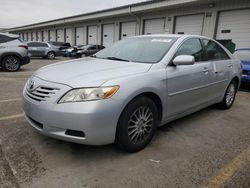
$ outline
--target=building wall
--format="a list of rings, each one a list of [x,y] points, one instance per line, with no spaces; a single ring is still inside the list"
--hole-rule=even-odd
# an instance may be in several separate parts
[[[135,13],[122,16],[118,16],[109,18],[103,18],[95,19],[87,21],[81,21],[74,19],[78,22],[67,23],[69,22],[60,25],[48,26],[26,30],[19,30],[13,32],[26,35],[27,33],[40,31],[47,30],[54,30],[59,28],[63,28],[64,34],[66,28],[73,28],[73,46],[75,43],[75,27],[83,27],[85,36],[83,43],[87,38],[87,27],[90,25],[97,25],[98,34],[98,38],[97,43],[100,44],[102,43],[102,24],[108,24],[113,23],[115,26],[115,41],[118,41],[120,38],[120,27],[122,22],[132,21],[136,21],[137,25],[136,30],[137,35],[143,34],[144,22],[146,19],[161,18],[165,18],[165,33],[172,33],[174,32],[176,16],[200,14],[200,13],[204,14],[204,19],[202,31],[202,35],[214,38],[215,36],[218,17],[220,11],[239,9],[243,9],[250,8],[250,1],[246,0],[234,0],[230,1],[220,1],[214,4],[210,4],[211,6],[214,5],[214,7],[209,8],[209,3],[203,3],[199,2],[194,5],[190,6],[186,6],[171,8],[163,8],[165,9],[144,12],[144,11],[134,14]]]

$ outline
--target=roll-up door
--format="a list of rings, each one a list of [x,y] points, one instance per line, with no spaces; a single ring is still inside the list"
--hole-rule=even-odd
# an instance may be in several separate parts
[[[111,46],[114,42],[114,28],[115,30],[114,24],[105,24],[104,26],[103,24],[102,40],[102,42],[103,46],[107,47]]]
[[[136,34],[136,22],[123,22],[125,23],[121,23],[121,36],[120,38],[122,39],[128,37],[135,36]]]
[[[195,15],[179,16],[178,15],[175,19],[175,33],[178,34],[186,34],[201,35],[202,33],[204,18],[204,14],[199,14]]]
[[[234,10],[230,11],[220,12],[218,21],[218,25],[216,35],[216,39],[219,40],[226,40],[230,39],[236,44],[236,48],[249,48],[250,46],[250,9],[245,9],[241,10]]]
[[[55,30],[50,30],[50,39],[48,40],[52,41],[56,41],[56,34]]]
[[[158,19],[153,19],[145,20],[144,23],[144,34],[160,34],[165,33],[165,20],[164,18],[160,18]]]
[[[49,40],[48,35],[48,31],[46,30],[47,31],[43,31],[43,41],[46,42]]]
[[[73,29],[71,28],[67,28],[66,31],[66,42],[70,43],[72,46],[74,42],[73,41]]]
[[[97,26],[88,26],[88,34],[87,38],[88,40],[88,44],[97,44]]]
[[[81,45],[85,44],[84,37],[84,28],[83,27],[80,27],[76,28],[76,45]]]
[[[64,42],[64,33],[63,29],[57,29],[57,41],[60,42]]]

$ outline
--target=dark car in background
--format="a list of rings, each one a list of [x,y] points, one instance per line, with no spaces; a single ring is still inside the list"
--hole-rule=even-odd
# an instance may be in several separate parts
[[[94,54],[105,48],[104,46],[100,45],[94,45],[88,44],[90,45],[85,45],[84,47],[84,45],[77,49],[77,50],[75,54],[76,57],[89,56]]]
[[[60,56],[61,54],[60,47],[56,46],[51,43],[47,42],[28,42],[27,44],[29,48],[28,47],[29,55],[32,57],[39,57],[51,59],[55,59],[56,56]]]
[[[54,46],[59,47],[59,50],[62,50],[67,49],[71,47],[71,44],[70,43],[60,42],[53,41],[49,41],[48,43]]]
[[[250,48],[240,48],[242,49],[238,49],[234,52],[234,56],[239,59],[241,60],[243,70],[241,78],[241,83],[244,84],[250,84]]]

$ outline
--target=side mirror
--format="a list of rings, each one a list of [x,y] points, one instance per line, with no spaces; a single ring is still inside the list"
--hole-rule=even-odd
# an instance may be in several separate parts
[[[194,56],[188,55],[180,55],[176,57],[175,57],[173,61],[173,64],[177,66],[180,65],[193,65],[195,62],[195,60]]]

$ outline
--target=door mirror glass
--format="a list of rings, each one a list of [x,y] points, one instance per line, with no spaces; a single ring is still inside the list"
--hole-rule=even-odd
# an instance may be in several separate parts
[[[173,61],[173,64],[177,66],[180,65],[193,65],[195,62],[195,60],[194,56],[188,55],[180,55],[176,57],[175,57]]]

